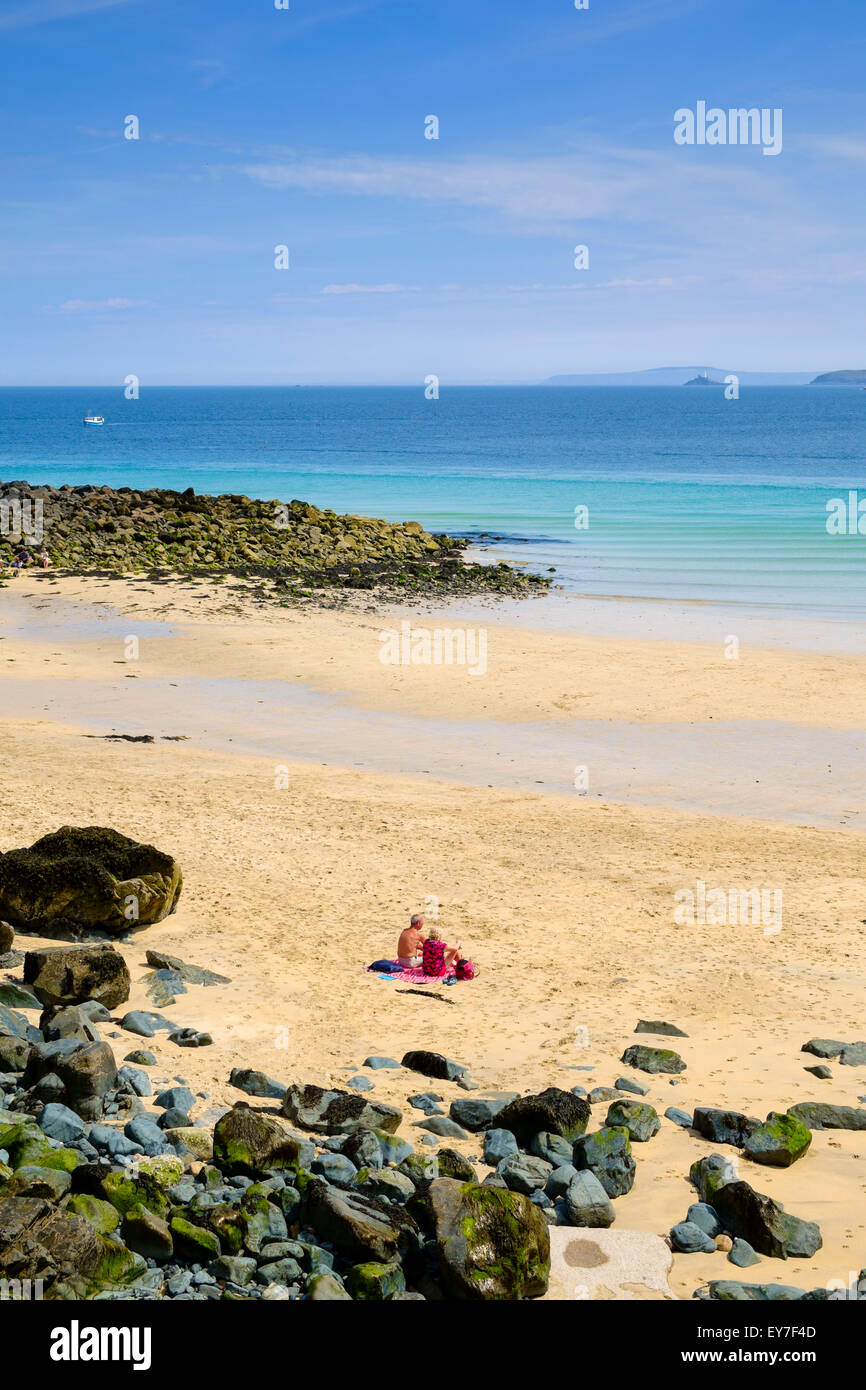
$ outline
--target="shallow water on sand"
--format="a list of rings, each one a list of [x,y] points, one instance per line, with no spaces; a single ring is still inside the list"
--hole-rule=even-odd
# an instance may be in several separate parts
[[[597,720],[523,722],[455,721],[357,709],[347,696],[314,692],[298,683],[228,679],[122,677],[115,680],[9,680],[0,687],[0,717],[40,718],[97,733],[153,734],[157,739],[185,737],[191,747],[264,756],[278,765],[299,762],[547,794],[554,793],[683,810],[789,821],[812,826],[863,829],[866,734],[847,730],[818,730],[769,721],[707,724],[650,724]]]

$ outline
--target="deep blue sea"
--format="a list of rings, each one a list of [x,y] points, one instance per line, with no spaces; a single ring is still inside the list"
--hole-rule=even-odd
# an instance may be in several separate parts
[[[420,521],[429,529],[504,538],[478,557],[517,560],[543,571],[554,566],[558,582],[580,593],[767,605],[828,618],[866,618],[866,535],[828,535],[827,503],[856,489],[866,505],[866,393],[855,388],[743,388],[736,402],[715,388],[447,388],[432,402],[417,388],[143,388],[139,400],[127,401],[121,388],[0,388],[0,479],[61,484],[99,483],[237,493],[287,500],[297,497],[337,511]],[[87,411],[104,414],[105,426],[84,427]],[[588,527],[575,529],[575,508],[588,508]]]

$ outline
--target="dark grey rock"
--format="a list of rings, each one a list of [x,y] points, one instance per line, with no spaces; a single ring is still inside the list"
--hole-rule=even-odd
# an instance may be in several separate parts
[[[706,1300],[723,1301],[797,1301],[804,1297],[803,1290],[795,1287],[777,1284],[763,1285],[748,1285],[734,1281],[712,1281],[696,1290],[695,1297]]]
[[[760,1121],[737,1112],[707,1107],[697,1107],[694,1112],[693,1127],[698,1134],[714,1143],[729,1144],[741,1148],[749,1135],[760,1127]]]
[[[353,1162],[342,1154],[326,1153],[313,1160],[311,1167],[311,1171],[328,1182],[341,1187],[349,1187],[354,1183],[358,1175],[358,1170]]]
[[[748,1242],[758,1253],[778,1258],[795,1256],[809,1258],[822,1246],[822,1237],[817,1224],[792,1216],[768,1196],[758,1193],[746,1182],[739,1181],[723,1184],[712,1197],[712,1204],[728,1232]]]
[[[618,1092],[612,1087],[599,1086],[590,1091],[588,1098],[590,1105],[594,1105],[612,1101],[618,1098]]]
[[[346,1085],[356,1092],[367,1092],[373,1089],[373,1083],[367,1078],[359,1075],[348,1078]]]
[[[843,1050],[840,1057],[840,1064],[844,1066],[866,1066],[866,1042],[860,1041],[846,1046]]]
[[[421,1121],[414,1122],[415,1127],[424,1129],[437,1136],[446,1138],[465,1139],[470,1137],[467,1131],[448,1117],[431,1116]]]
[[[643,1096],[649,1093],[649,1087],[633,1079],[627,1078],[619,1078],[614,1083],[615,1089],[626,1092],[638,1095]]]
[[[535,1190],[543,1190],[553,1170],[550,1164],[539,1158],[518,1153],[510,1155],[502,1160],[497,1167],[497,1173],[505,1181],[507,1188],[530,1196]]]
[[[744,1240],[737,1238],[727,1256],[728,1260],[739,1268],[745,1268],[753,1266],[761,1262],[760,1258],[749,1244]]]
[[[128,1122],[124,1128],[124,1134],[135,1143],[140,1145],[143,1151],[149,1156],[173,1152],[172,1148],[165,1136],[151,1116],[139,1115]]]
[[[195,1102],[193,1094],[186,1086],[175,1086],[162,1091],[155,1096],[154,1105],[163,1109],[178,1109],[186,1113],[193,1109]]]
[[[467,1071],[466,1067],[447,1058],[438,1053],[421,1050],[410,1050],[403,1056],[401,1065],[406,1068],[435,1079],[455,1081]]]
[[[141,1010],[133,1010],[124,1015],[120,1022],[120,1027],[125,1030],[144,1037],[152,1037],[159,1031],[173,1032],[176,1027],[175,1023],[164,1018],[160,1014]]]
[[[283,1099],[286,1093],[287,1087],[281,1083],[274,1080],[262,1072],[248,1069],[233,1069],[229,1079],[230,1084],[246,1093],[256,1097],[265,1098]]]
[[[840,1129],[855,1131],[866,1130],[866,1109],[859,1109],[816,1102],[802,1102],[790,1107],[787,1112],[803,1123],[809,1130]]]
[[[497,1166],[502,1159],[519,1152],[518,1146],[515,1138],[511,1131],[498,1128],[494,1128],[485,1132],[484,1137],[483,1158],[485,1163],[491,1166]]]
[[[714,1238],[721,1233],[722,1227],[714,1208],[705,1202],[691,1204],[687,1213],[686,1221],[699,1227],[709,1236]]]
[[[688,1035],[676,1026],[662,1021],[654,1021],[640,1020],[635,1029],[635,1033],[648,1033],[663,1036],[688,1037]]]
[[[131,1088],[135,1094],[141,1097],[146,1097],[152,1095],[152,1087],[150,1079],[146,1072],[134,1066],[127,1064],[118,1069],[118,1081],[123,1082]]]
[[[627,1130],[623,1127],[606,1128],[578,1140],[574,1146],[573,1163],[580,1171],[588,1169],[596,1176],[610,1198],[626,1195],[633,1187],[636,1165],[631,1150],[631,1141]]]
[[[833,1075],[832,1069],[823,1064],[805,1067],[804,1070],[819,1079],[831,1079]]]
[[[839,1057],[847,1045],[841,1041],[827,1039],[813,1038],[801,1047],[801,1051],[809,1053],[823,1059],[833,1059]]]
[[[47,1136],[64,1144],[73,1143],[82,1137],[85,1129],[84,1122],[77,1114],[65,1105],[57,1103],[48,1103],[44,1108],[39,1118],[39,1125]]]
[[[378,1056],[374,1055],[366,1058],[362,1065],[375,1070],[382,1069],[399,1069],[401,1064],[394,1059],[386,1056]]]
[[[685,1221],[673,1227],[670,1233],[671,1244],[675,1250],[681,1253],[711,1253],[716,1251],[715,1241],[698,1225],[689,1221]]]
[[[565,1136],[542,1131],[533,1136],[527,1148],[531,1154],[548,1162],[555,1168],[572,1161],[573,1147],[573,1142]]]
[[[570,1162],[560,1166],[552,1171],[545,1185],[545,1192],[553,1201],[565,1196],[574,1179],[578,1177],[578,1171]]]
[[[578,1227],[601,1229],[609,1228],[615,1220],[615,1210],[607,1192],[597,1177],[590,1171],[579,1171],[568,1187],[563,1200],[568,1224]]]
[[[681,1127],[687,1129],[692,1127],[692,1116],[683,1110],[675,1107],[669,1107],[665,1112],[665,1117]]]
[[[220,984],[230,984],[231,980],[210,970],[190,964],[176,957],[149,948],[146,953],[147,962],[155,969],[169,971],[175,974],[188,983],[209,987]]]

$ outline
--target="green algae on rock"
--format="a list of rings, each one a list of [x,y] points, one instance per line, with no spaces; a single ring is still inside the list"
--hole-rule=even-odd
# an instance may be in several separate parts
[[[323,510],[302,501],[259,500],[236,494],[213,496],[162,489],[138,490],[89,485],[57,488],[14,481],[0,484],[0,500],[12,501],[25,495],[41,503],[44,543],[55,571],[77,573],[135,573],[233,575],[274,581],[269,596],[286,603],[309,595],[311,589],[387,590],[404,596],[455,593],[521,594],[542,591],[551,582],[546,577],[523,573],[503,564],[466,564],[462,558],[469,541],[442,534],[431,535],[416,520],[399,523]],[[0,558],[11,558],[13,546],[0,538]]]
[[[429,1191],[443,1286],[455,1298],[473,1300],[519,1300],[539,1297],[547,1291],[550,1271],[550,1241],[548,1225],[539,1209],[522,1193],[443,1178],[432,1181]]]
[[[141,844],[107,827],[78,828],[66,826],[25,848],[0,854],[0,915],[17,927],[50,935],[53,928],[72,926],[121,933],[136,925],[146,925],[160,921],[174,911],[182,889],[182,872],[173,858],[150,845]]]

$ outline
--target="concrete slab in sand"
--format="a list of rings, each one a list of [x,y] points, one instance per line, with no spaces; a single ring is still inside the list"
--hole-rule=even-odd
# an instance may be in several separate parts
[[[549,1289],[544,1298],[551,1301],[658,1300],[675,1298],[667,1281],[673,1260],[672,1252],[660,1236],[628,1230],[552,1227],[550,1231],[551,1251],[551,1273]]]

